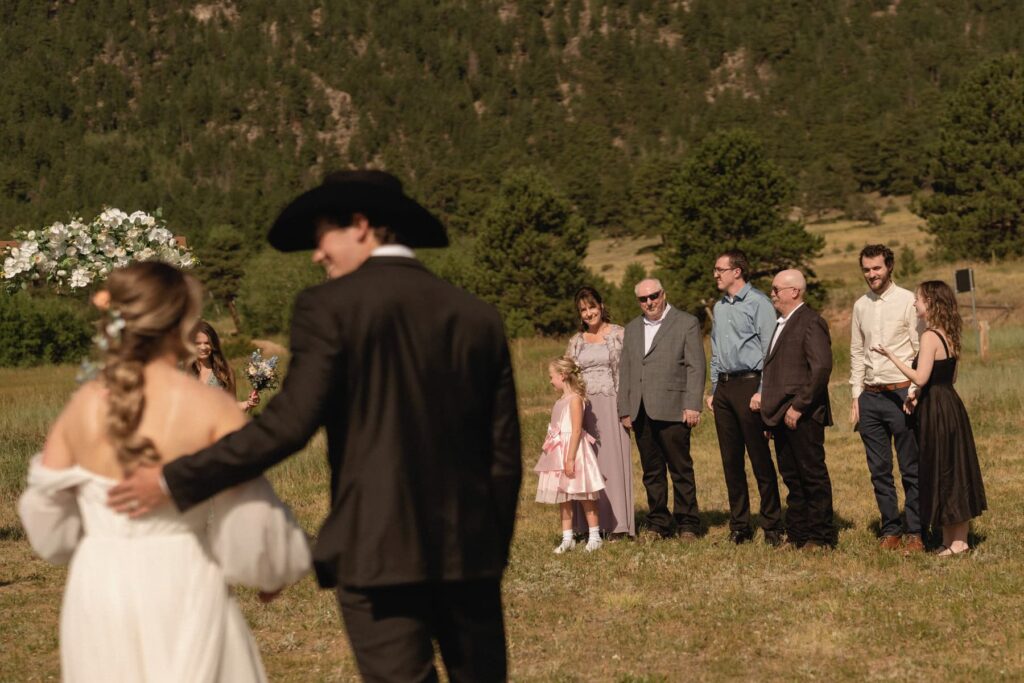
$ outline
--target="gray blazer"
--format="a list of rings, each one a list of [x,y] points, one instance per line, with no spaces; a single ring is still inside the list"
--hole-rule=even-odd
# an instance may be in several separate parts
[[[625,328],[619,372],[619,386],[617,400],[619,417],[629,416],[633,421],[637,418],[642,400],[647,416],[654,420],[681,422],[683,410],[702,411],[705,380],[705,355],[698,320],[692,315],[672,307],[668,311],[652,342],[650,351],[644,356],[644,324],[642,316],[632,319]]]

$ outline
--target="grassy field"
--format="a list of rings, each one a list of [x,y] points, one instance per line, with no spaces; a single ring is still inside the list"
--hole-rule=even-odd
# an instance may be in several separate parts
[[[973,420],[990,509],[973,527],[976,551],[967,558],[904,557],[876,550],[877,513],[860,440],[844,421],[828,431],[827,453],[840,529],[839,549],[829,554],[779,553],[758,543],[736,548],[727,542],[727,499],[713,426],[707,417],[695,431],[693,447],[699,500],[708,536],[692,545],[641,539],[608,543],[598,554],[552,555],[558,534],[557,510],[532,502],[536,480],[532,471],[553,398],[546,384],[545,363],[565,347],[557,340],[518,341],[513,348],[523,421],[525,477],[511,562],[504,585],[512,678],[525,681],[828,680],[895,679],[1011,680],[1024,678],[1024,574],[1020,571],[1024,518],[1024,456],[1018,449],[1023,436],[1024,390],[1017,379],[1024,370],[1024,332],[1019,307],[993,325],[991,359],[978,362],[970,335],[958,386]],[[57,620],[65,573],[34,558],[22,534],[14,509],[29,455],[40,446],[46,428],[74,386],[72,367],[0,371],[0,613],[0,681],[41,681],[58,679]],[[317,591],[309,577],[268,607],[259,604],[249,591],[239,597],[258,640],[272,681],[347,681],[357,677],[331,593]],[[831,311],[836,362],[830,389],[837,417],[848,414],[848,327],[842,312],[861,289],[855,255],[845,247],[889,234],[885,229],[833,223],[817,226],[829,243],[818,271],[833,284]],[[318,436],[304,451],[270,473],[276,487],[312,534],[327,505],[323,440]],[[987,297],[1020,298],[1019,265],[974,265]],[[951,265],[926,266],[920,277],[951,277]],[[635,491],[639,515],[646,506],[634,453]],[[887,215],[887,221],[907,217],[901,212]],[[910,230],[906,241],[922,237]]]

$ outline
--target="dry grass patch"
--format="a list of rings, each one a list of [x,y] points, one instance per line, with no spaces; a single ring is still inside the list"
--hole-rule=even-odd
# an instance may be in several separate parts
[[[611,238],[592,239],[589,243],[585,265],[608,281],[616,285],[620,284],[625,273],[626,267],[633,263],[640,263],[650,272],[655,268],[656,252],[662,241],[660,237],[619,237]]]

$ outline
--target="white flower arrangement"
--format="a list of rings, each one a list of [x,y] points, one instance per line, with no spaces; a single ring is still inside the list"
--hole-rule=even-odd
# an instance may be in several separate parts
[[[105,278],[110,271],[136,261],[159,260],[181,268],[190,268],[197,263],[189,248],[178,244],[157,211],[156,216],[140,211],[128,214],[118,208],[107,208],[88,223],[74,216],[67,223],[57,222],[43,229],[16,232],[13,237],[20,243],[11,249],[4,260],[2,275],[9,289],[27,288],[35,283],[48,283],[60,291],[81,289]]]

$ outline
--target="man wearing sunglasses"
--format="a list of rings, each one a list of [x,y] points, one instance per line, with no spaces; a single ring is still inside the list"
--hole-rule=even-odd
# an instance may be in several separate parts
[[[782,270],[775,276],[771,290],[772,303],[780,315],[771,339],[762,374],[761,414],[774,439],[779,471],[788,490],[786,520],[787,546],[810,549],[835,547],[836,539],[833,517],[832,487],[825,460],[824,429],[832,424],[828,387],[832,366],[831,342],[827,322],[805,303],[806,281],[800,270]]]
[[[702,531],[699,516],[692,459],[690,455],[690,432],[699,422],[705,378],[705,358],[698,321],[695,317],[669,305],[660,280],[648,278],[636,284],[635,291],[642,313],[625,327],[619,379],[618,412],[623,426],[635,431],[649,504],[648,525],[663,538],[673,535],[673,525],[682,540],[695,541]],[[672,479],[674,495],[673,515],[669,515],[666,467]]]

